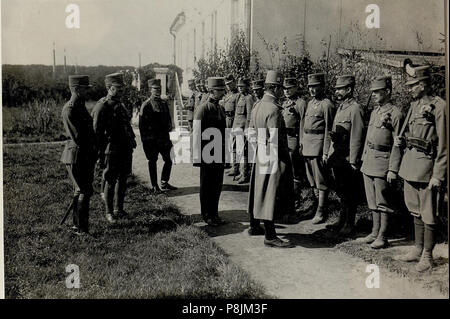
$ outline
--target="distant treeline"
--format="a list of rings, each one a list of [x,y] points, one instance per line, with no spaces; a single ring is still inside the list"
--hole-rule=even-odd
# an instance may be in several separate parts
[[[54,80],[53,75],[53,67],[44,65],[6,65],[2,66],[3,105],[9,107],[20,106],[30,102],[52,99],[59,101],[67,100],[70,96],[70,91],[68,87],[68,75],[75,74],[75,70],[74,66],[68,66],[65,74],[64,67],[59,64],[56,68],[56,76]],[[106,90],[104,84],[104,77],[108,74],[120,71],[125,71],[125,82],[131,86],[132,78],[131,72],[137,68],[130,66],[100,66],[78,66],[77,70],[77,74],[84,74],[90,76],[90,83],[94,86],[89,90],[88,97],[89,100],[97,100],[106,95]],[[178,72],[178,77],[182,82],[182,70],[174,65],[162,65],[155,63],[142,67],[139,71],[143,93],[147,92],[147,81],[155,76],[154,67],[168,67],[170,72],[169,79],[173,79],[174,72]],[[173,90],[172,81],[169,80],[168,87]]]

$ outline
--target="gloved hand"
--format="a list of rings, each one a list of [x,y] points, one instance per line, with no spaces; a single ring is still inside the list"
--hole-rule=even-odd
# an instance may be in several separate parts
[[[391,183],[397,179],[397,173],[390,171],[387,174],[387,182],[390,183]]]
[[[429,189],[437,188],[441,186],[441,181],[435,178],[431,178],[429,183],[428,188]]]
[[[325,164],[327,164],[328,158],[328,156],[324,154],[322,156],[322,162]]]

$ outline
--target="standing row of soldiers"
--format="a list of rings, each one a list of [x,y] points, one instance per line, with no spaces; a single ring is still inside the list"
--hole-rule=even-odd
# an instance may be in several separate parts
[[[62,118],[68,139],[61,160],[66,166],[74,187],[74,196],[67,212],[73,211],[73,231],[78,234],[89,233],[89,202],[93,192],[94,171],[97,162],[98,170],[103,176],[100,189],[106,212],[105,217],[108,222],[114,223],[120,218],[128,217],[124,207],[124,201],[127,185],[127,179],[132,169],[132,156],[133,150],[136,146],[135,135],[130,123],[130,118],[122,101],[125,86],[122,73],[115,73],[105,76],[105,84],[107,91],[107,95],[99,100],[89,114],[85,105],[85,99],[89,83],[89,77],[85,75],[79,75],[69,76],[69,85],[71,92],[71,100],[64,105],[62,112]],[[172,123],[167,102],[161,99],[161,84],[159,79],[154,79],[149,81],[151,96],[141,105],[139,119],[139,128],[144,151],[147,158],[151,185],[153,193],[177,189],[169,183],[172,164],[171,154],[173,146],[169,134],[172,129]],[[164,161],[161,177],[161,188],[158,183],[156,162],[160,153]]]
[[[308,74],[308,87],[311,98],[308,103],[298,95],[296,78],[287,78],[282,81],[279,72],[269,71],[266,77],[264,95],[261,96],[262,80],[253,81],[255,97],[249,96],[247,88],[237,91],[232,77],[208,79],[210,93],[208,101],[196,105],[193,118],[202,121],[202,131],[208,127],[233,128],[278,128],[278,171],[269,173],[261,173],[262,165],[259,161],[258,152],[267,152],[258,148],[251,174],[248,212],[250,217],[249,235],[265,235],[265,245],[273,247],[293,247],[289,242],[283,241],[276,236],[274,221],[278,213],[289,214],[301,205],[300,188],[304,174],[317,197],[317,207],[312,223],[316,224],[325,221],[327,217],[326,203],[329,189],[333,185],[342,205],[338,220],[326,227],[345,235],[350,234],[354,228],[357,204],[354,197],[355,190],[358,186],[358,174],[362,171],[368,207],[372,212],[373,223],[372,232],[358,241],[370,244],[373,249],[388,247],[386,234],[390,216],[394,211],[392,195],[392,182],[400,176],[404,181],[405,204],[414,217],[415,231],[415,248],[405,256],[398,256],[399,261],[418,261],[417,270],[422,271],[431,268],[436,222],[438,189],[446,180],[447,157],[445,125],[445,101],[431,95],[430,67],[413,67],[409,74],[407,84],[413,101],[406,116],[391,102],[392,80],[387,76],[378,77],[372,83],[370,89],[377,105],[371,114],[367,129],[364,124],[363,109],[353,96],[356,84],[354,75],[338,76],[335,87],[338,106],[334,105],[324,94],[325,74]],[[208,224],[213,225],[221,224],[217,209],[223,177],[223,167],[219,165],[213,174],[201,177],[200,197],[202,204],[202,214]],[[233,156],[233,166],[229,172],[231,176],[238,174],[239,165]],[[245,167],[248,162],[244,160],[239,181],[247,181]],[[248,82],[242,78],[238,83],[239,87],[248,87]],[[213,168],[210,164],[202,162],[201,167]],[[278,103],[284,92],[285,99],[282,105]],[[246,114],[246,125],[239,116]],[[236,150],[233,142],[233,152],[244,152],[248,150]],[[202,181],[207,185],[202,196]],[[259,225],[259,219],[264,221],[264,230]],[[229,92],[223,97],[225,86]],[[274,141],[268,138],[268,145]]]

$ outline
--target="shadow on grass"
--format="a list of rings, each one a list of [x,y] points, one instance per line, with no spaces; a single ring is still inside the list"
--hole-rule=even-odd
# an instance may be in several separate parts
[[[190,225],[190,220],[163,195],[154,196],[133,177],[129,179],[124,207],[131,219],[123,219],[110,226],[105,218],[105,204],[97,193],[92,197],[89,218],[90,231],[93,236],[78,236],[68,231],[68,226],[60,227],[59,222],[70,202],[73,191],[64,166],[59,161],[63,145],[39,146],[8,148],[4,153],[4,179],[5,293],[7,298],[236,298],[261,298],[265,296],[263,287],[251,280],[248,274],[231,262],[220,248],[209,240],[206,233]],[[82,289],[67,289],[65,285],[66,276],[65,267],[70,264],[79,265]],[[71,215],[65,225],[72,225]]]

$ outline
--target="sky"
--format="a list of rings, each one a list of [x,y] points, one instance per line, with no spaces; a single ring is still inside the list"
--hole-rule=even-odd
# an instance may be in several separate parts
[[[56,64],[63,64],[63,50],[66,49],[67,64],[72,65],[76,62],[80,65],[125,65],[138,66],[139,62],[138,54],[141,52],[142,65],[155,62],[166,64],[173,63],[173,37],[169,34],[169,29],[176,15],[189,6],[201,5],[203,0],[73,0],[1,0],[2,30],[2,64],[40,64],[51,65],[53,42],[56,42]],[[78,5],[80,12],[80,29],[74,28],[70,29],[66,27],[66,6],[73,3]]]

